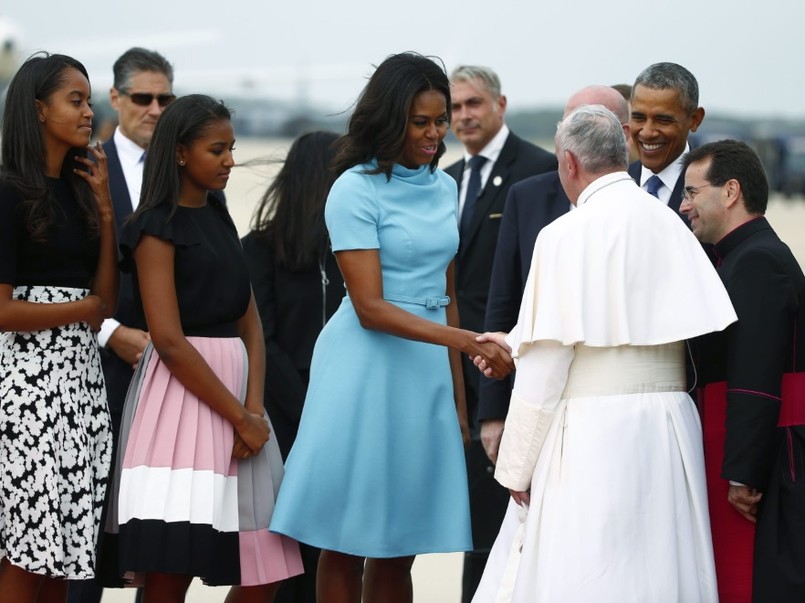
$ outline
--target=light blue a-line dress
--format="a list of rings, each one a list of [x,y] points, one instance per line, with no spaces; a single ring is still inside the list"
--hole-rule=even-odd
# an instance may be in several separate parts
[[[433,552],[467,551],[472,548],[465,462],[446,347],[413,341],[362,327],[348,295],[318,337],[312,361],[310,382],[298,435],[288,459],[270,529],[316,547],[365,557],[386,558]],[[335,182],[327,201],[325,215],[334,251],[378,249],[382,271],[384,298],[409,312],[436,323],[446,323],[446,270],[458,247],[456,182],[438,169],[432,173],[427,165],[413,170],[395,164],[390,182],[384,174],[370,175],[361,172],[376,167],[375,162],[350,168]]]

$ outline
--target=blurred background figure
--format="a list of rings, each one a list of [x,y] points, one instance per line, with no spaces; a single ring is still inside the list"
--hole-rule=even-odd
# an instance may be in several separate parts
[[[632,86],[628,84],[616,84],[610,87],[622,95],[628,106],[628,114],[631,115],[631,96]],[[630,135],[627,139],[629,154],[629,161],[630,165],[640,159],[640,155]]]
[[[333,143],[339,138],[334,132],[318,131],[302,135],[294,141],[281,169],[263,196],[255,212],[251,230],[242,240],[258,310],[262,323],[266,349],[266,375],[265,402],[283,458],[287,456],[296,437],[309,379],[311,357],[318,333],[340,305],[345,292],[343,280],[332,252],[324,218],[325,201],[334,178],[329,166],[335,155]],[[301,544],[305,574],[284,582],[277,594],[276,603],[315,603],[316,566],[320,549]]]

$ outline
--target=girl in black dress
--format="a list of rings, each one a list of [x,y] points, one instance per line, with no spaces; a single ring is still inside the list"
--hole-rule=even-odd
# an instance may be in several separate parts
[[[108,531],[119,532],[119,575],[144,586],[144,603],[183,601],[192,578],[197,575],[210,585],[239,585],[231,590],[227,602],[270,601],[279,581],[302,571],[297,543],[267,530],[283,468],[277,444],[270,431],[263,406],[264,348],[262,332],[237,231],[220,197],[209,192],[225,189],[233,164],[234,135],[227,107],[205,95],[190,95],[174,101],[160,117],[145,161],[141,202],[120,236],[124,269],[135,271],[135,297],[148,325],[151,341],[139,362],[126,401]]]
[[[37,55],[27,60],[9,84],[3,120],[0,195],[0,552],[0,601],[28,602],[66,600],[67,579],[85,579],[94,577],[95,548],[111,452],[110,425],[96,336],[102,320],[114,315],[118,285],[114,217],[109,190],[105,155],[100,145],[90,146],[92,112],[87,71],[78,61],[63,55]]]

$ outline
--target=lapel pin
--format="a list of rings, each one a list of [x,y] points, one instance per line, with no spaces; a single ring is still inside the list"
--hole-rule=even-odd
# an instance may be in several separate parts
[[[492,182],[495,187],[499,187],[502,183],[502,179],[500,175],[494,177],[493,182]]]

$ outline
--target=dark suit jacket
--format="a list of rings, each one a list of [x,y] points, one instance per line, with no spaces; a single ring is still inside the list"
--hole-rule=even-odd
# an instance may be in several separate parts
[[[517,322],[522,297],[537,236],[542,228],[569,211],[570,202],[562,187],[557,170],[528,178],[513,185],[508,194],[495,253],[486,312],[484,330],[509,332]],[[478,421],[489,419],[504,419],[507,413],[513,381],[513,375],[506,379],[498,381],[484,377],[480,378]]]
[[[469,227],[467,236],[462,238],[456,260],[456,294],[462,328],[481,332],[483,327],[494,253],[507,194],[511,185],[527,177],[557,169],[557,160],[553,154],[510,133],[482,191],[478,196],[472,221]],[[465,378],[469,416],[472,422],[476,412],[479,372],[465,357]],[[462,159],[444,170],[455,179],[460,186],[465,163]]]
[[[101,348],[102,367],[106,384],[109,408],[111,413],[119,415],[122,411],[128,386],[134,370],[108,348]],[[132,204],[114,140],[110,139],[103,146],[106,154],[109,174],[109,184],[115,215],[116,228],[119,233],[125,221],[132,212]],[[114,316],[122,325],[139,328],[145,330],[145,325],[139,320],[135,307],[132,276],[122,272],[120,279],[120,290],[117,310]]]
[[[309,380],[310,364],[316,340],[323,326],[323,313],[328,321],[340,305],[346,290],[333,253],[327,253],[323,261],[329,284],[322,290],[322,277],[318,267],[302,270],[290,270],[278,264],[270,238],[252,230],[242,240],[257,307],[261,318],[266,348],[266,384],[264,394],[264,403],[271,420],[283,458],[287,457],[297,433]]]

